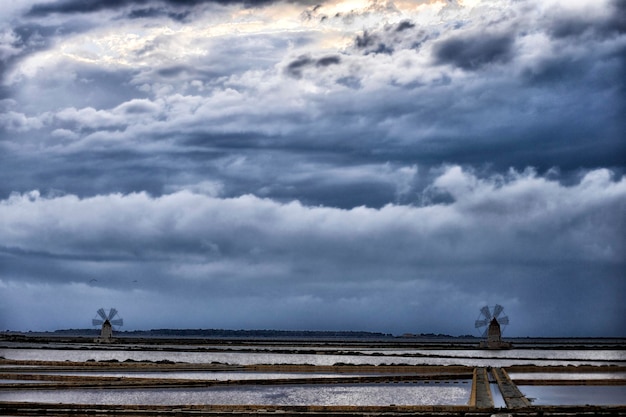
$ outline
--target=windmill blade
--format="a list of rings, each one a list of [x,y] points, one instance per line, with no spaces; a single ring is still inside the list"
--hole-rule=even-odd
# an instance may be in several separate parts
[[[498,319],[499,324],[503,325],[507,325],[509,324],[509,320],[508,316],[505,316]]]
[[[123,326],[123,319],[120,318],[120,319],[111,320],[110,323],[114,326]]]
[[[482,337],[484,338],[487,337],[488,333],[489,327],[486,327],[481,336]]]
[[[109,311],[108,320],[110,320],[110,321],[116,316],[118,312],[115,308],[111,308]]]
[[[485,306],[480,309],[480,310],[483,315],[487,321],[490,321],[492,317],[488,306]]]
[[[493,311],[493,317],[497,319],[498,317],[502,312],[504,308],[501,305],[497,304],[496,304]]]
[[[488,322],[487,320],[476,320],[475,323],[475,328],[477,328],[485,326],[489,323]]]
[[[105,312],[103,308],[99,308],[101,309],[97,310],[97,314],[101,317],[103,321],[108,319]]]
[[[105,322],[102,320],[96,319],[92,319],[92,325],[95,326],[99,326],[103,324]]]

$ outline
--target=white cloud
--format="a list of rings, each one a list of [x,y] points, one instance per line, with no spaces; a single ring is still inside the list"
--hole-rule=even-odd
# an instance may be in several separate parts
[[[108,287],[110,301],[119,307],[127,303],[125,291],[148,291],[155,294],[140,301],[147,311],[165,306],[179,312],[172,318],[159,317],[167,323],[201,326],[200,322],[182,318],[193,310],[198,319],[204,315],[216,326],[306,328],[355,328],[409,330],[415,325],[427,332],[443,328],[455,333],[469,333],[460,321],[488,300],[506,301],[516,313],[529,315],[533,304],[549,302],[568,310],[570,303],[555,292],[557,287],[563,292],[572,278],[580,286],[613,285],[610,270],[625,265],[624,208],[626,201],[626,178],[616,178],[607,170],[590,171],[577,183],[568,186],[529,171],[482,177],[456,166],[447,166],[434,180],[431,188],[453,194],[450,203],[419,206],[390,204],[379,209],[359,207],[348,210],[281,202],[245,195],[233,199],[181,191],[154,198],[145,193],[103,195],[83,198],[71,195],[45,197],[36,192],[16,194],[0,202],[0,230],[2,254],[12,254],[1,282],[21,299],[52,290],[37,286],[42,277],[36,268],[46,259],[45,281],[48,287],[76,287],[96,276],[95,290],[79,287],[92,298]],[[254,320],[231,307],[242,304],[258,313]],[[604,315],[616,308],[613,300],[604,300]],[[593,299],[593,290],[581,298],[579,308]],[[459,326],[445,325],[444,313],[455,319]],[[321,308],[327,313],[307,319],[307,314]],[[30,263],[27,269],[12,266],[21,259]],[[526,332],[534,331],[527,320],[518,325]],[[399,316],[414,315],[415,320],[397,322]],[[142,318],[136,327],[155,325]],[[299,324],[279,317],[301,317]],[[434,305],[432,299],[450,300]],[[534,314],[544,314],[537,306]]]
[[[203,254],[202,241],[214,242],[223,255],[227,246],[233,258],[247,258],[259,244],[265,254],[291,263],[291,256],[303,256],[314,245],[316,253],[307,255],[341,263],[341,257],[334,259],[334,252],[341,249],[358,257],[383,263],[388,255],[410,264],[415,255],[402,249],[413,246],[425,251],[417,258],[443,261],[451,256],[483,262],[508,258],[515,262],[552,261],[571,259],[623,262],[621,230],[613,226],[620,223],[620,210],[626,197],[626,180],[611,180],[606,170],[594,171],[586,175],[578,185],[568,186],[528,173],[512,173],[509,177],[480,179],[458,167],[449,167],[433,184],[441,191],[450,192],[455,200],[451,204],[420,207],[389,205],[380,209],[360,208],[345,210],[322,207],[307,207],[295,202],[285,204],[248,195],[235,198],[217,198],[183,191],[155,198],[143,193],[124,195],[119,194],[84,198],[68,195],[50,198],[15,194],[1,204],[3,244],[8,247],[68,254],[118,253],[129,254],[141,251],[168,258],[174,253]],[[590,245],[605,248],[600,259],[585,249]],[[384,242],[384,247],[371,247],[367,242]]]
[[[24,132],[36,129],[39,129],[43,127],[49,117],[49,114],[44,114],[37,117],[30,117],[23,113],[12,111],[0,113],[0,126],[10,131]]]

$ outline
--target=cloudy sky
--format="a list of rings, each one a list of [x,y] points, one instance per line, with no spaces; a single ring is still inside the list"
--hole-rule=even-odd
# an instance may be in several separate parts
[[[117,307],[128,329],[183,328],[361,330],[395,333],[477,334],[473,326],[482,305],[502,304],[511,321],[505,333],[512,336],[626,336],[626,30],[626,0],[19,0],[0,4],[0,330],[47,330],[89,327],[98,307]]]

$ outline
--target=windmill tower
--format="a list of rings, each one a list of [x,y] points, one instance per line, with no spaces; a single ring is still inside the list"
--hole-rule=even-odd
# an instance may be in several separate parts
[[[494,307],[485,306],[481,308],[479,316],[475,322],[475,327],[480,330],[484,327],[486,327],[482,333],[482,337],[487,339],[480,342],[480,347],[488,349],[511,349],[511,343],[502,340],[502,330],[509,322],[508,316],[501,316],[504,309],[501,305],[496,304]]]
[[[113,326],[119,327],[123,325],[123,318],[115,318],[119,312],[115,308],[111,308],[111,309],[107,311],[102,308],[96,311],[98,312],[96,318],[92,319],[92,325],[97,326],[101,326],[100,336],[94,340],[97,343],[110,343],[114,341],[113,336]]]

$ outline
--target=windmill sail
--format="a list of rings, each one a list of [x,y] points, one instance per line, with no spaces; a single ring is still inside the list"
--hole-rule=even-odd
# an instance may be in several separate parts
[[[500,305],[498,304],[496,304],[493,311],[493,317],[497,319],[502,312],[504,308]]]
[[[123,326],[123,318],[119,317],[118,310],[114,308],[109,309],[108,311],[103,308],[97,309],[97,317],[92,319],[92,326],[103,326],[107,321],[110,325],[118,327]]]
[[[488,324],[488,320],[476,320],[475,323],[475,327],[477,328],[485,326]]]
[[[103,308],[99,308],[101,309],[97,310],[97,314],[101,317],[103,321],[108,319],[104,309]]]

